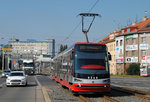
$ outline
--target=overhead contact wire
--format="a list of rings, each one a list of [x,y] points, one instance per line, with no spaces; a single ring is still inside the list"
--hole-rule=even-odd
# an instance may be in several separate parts
[[[79,25],[78,23],[76,27],[75,25],[75,27],[69,35],[63,40],[60,42],[62,43],[70,38],[70,37],[79,26],[80,26],[81,22],[80,20]],[[89,13],[92,11],[99,1],[100,0],[97,0],[93,5],[88,12]],[[58,45],[59,45],[59,44],[58,43]]]

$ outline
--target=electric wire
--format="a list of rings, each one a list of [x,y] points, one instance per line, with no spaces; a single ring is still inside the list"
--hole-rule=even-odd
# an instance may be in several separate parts
[[[92,11],[99,1],[100,0],[97,0],[95,3],[88,12],[88,13]]]
[[[61,41],[61,44],[65,41],[69,39],[76,29],[80,26],[81,22],[81,20],[77,25],[76,27],[75,25],[75,27],[71,32],[65,39]],[[89,10],[88,13],[90,13],[92,11],[99,1],[100,0],[97,0]],[[58,45],[60,45],[59,43]]]

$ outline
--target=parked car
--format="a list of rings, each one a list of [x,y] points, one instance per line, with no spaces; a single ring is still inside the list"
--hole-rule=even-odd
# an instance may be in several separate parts
[[[2,78],[7,77],[10,73],[12,71],[8,70],[4,70],[2,73]]]
[[[27,86],[27,75],[25,75],[24,71],[11,71],[11,72],[7,78],[6,81],[6,86],[23,86],[21,85],[26,86]]]

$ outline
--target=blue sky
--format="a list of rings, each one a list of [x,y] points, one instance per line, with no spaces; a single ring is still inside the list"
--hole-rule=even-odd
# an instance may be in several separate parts
[[[21,40],[32,39],[34,39],[42,41],[49,38],[55,38],[56,40],[56,47],[57,49],[60,44],[68,44],[68,47],[69,46],[76,42],[82,42],[86,41],[81,29],[81,17],[76,15],[80,14],[78,13],[83,13],[88,12],[97,1],[98,0],[0,0],[0,38],[4,38],[5,39],[0,39],[0,43],[3,43],[7,41],[14,36],[15,37]],[[97,13],[101,15],[103,17],[96,17],[96,18],[88,34],[90,42],[97,42],[108,35],[111,32],[115,30],[119,27],[123,27],[127,25],[127,24],[135,21],[135,19],[141,20],[143,16],[148,15],[150,15],[150,0],[99,0],[97,4],[95,6],[91,11],[91,13]],[[146,11],[149,13],[145,14],[145,12]],[[69,38],[65,38],[69,36]],[[74,28],[77,27],[76,29]]]

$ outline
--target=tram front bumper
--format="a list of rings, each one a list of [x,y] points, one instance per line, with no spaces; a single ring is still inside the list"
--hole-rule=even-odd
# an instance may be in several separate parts
[[[72,86],[72,91],[77,92],[110,92],[111,88],[110,89],[110,84],[75,84],[75,82]]]

